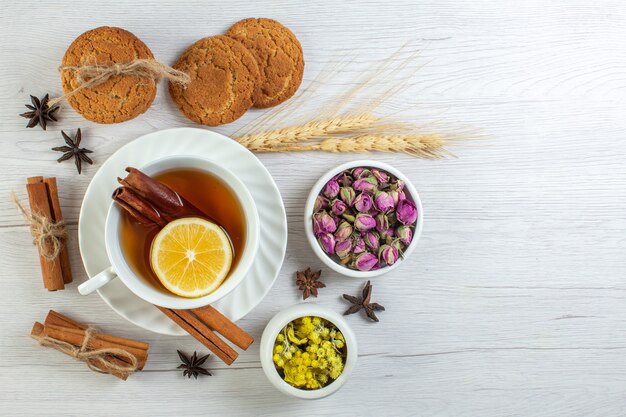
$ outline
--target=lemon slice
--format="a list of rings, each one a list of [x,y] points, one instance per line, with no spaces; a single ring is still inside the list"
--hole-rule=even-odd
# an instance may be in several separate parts
[[[184,297],[198,297],[206,295],[217,289],[226,277],[231,267],[233,255],[231,245],[228,237],[218,225],[200,218],[182,218],[169,223],[158,233],[154,239],[151,250],[151,265],[154,272],[163,285],[171,292]]]

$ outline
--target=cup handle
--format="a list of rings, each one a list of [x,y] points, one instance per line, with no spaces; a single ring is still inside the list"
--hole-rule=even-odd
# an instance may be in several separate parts
[[[86,295],[90,294],[108,283],[112,280],[118,276],[111,266],[83,283],[78,286],[78,290],[81,295]]]

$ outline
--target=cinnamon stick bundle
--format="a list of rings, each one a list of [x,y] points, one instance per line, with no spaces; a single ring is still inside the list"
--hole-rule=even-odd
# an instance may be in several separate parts
[[[246,350],[254,341],[253,337],[223,315],[217,310],[210,306],[188,310],[179,310],[169,309],[157,306],[161,311],[214,353],[219,358],[229,366],[238,358],[238,353],[218,336],[213,332],[215,331],[219,333],[239,348]]]
[[[129,174],[123,179],[118,177],[118,181],[122,186],[115,190],[112,197],[116,202],[138,221],[147,226],[156,225],[162,227],[170,221],[185,217],[199,217],[208,218],[208,216],[173,190],[137,169],[129,166],[126,170]]]
[[[45,178],[41,176],[27,178],[27,190],[31,213],[26,213],[19,205],[31,226],[31,231],[35,239],[35,243],[39,252],[44,287],[50,291],[63,290],[65,284],[72,282],[72,275],[63,218],[59,201],[56,178]]]
[[[121,379],[126,380],[130,374],[143,369],[147,360],[149,345],[146,343],[97,332],[92,327],[81,324],[57,312],[50,310],[43,324],[36,321],[30,334],[44,346],[53,348],[74,357],[78,360],[86,362],[91,369],[98,372],[111,374]]]

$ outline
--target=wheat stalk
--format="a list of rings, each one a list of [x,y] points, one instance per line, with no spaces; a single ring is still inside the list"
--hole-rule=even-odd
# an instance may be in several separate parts
[[[444,148],[447,142],[445,138],[440,134],[418,134],[396,135],[385,135],[367,134],[358,136],[346,137],[332,137],[325,139],[318,143],[301,145],[299,144],[282,146],[260,150],[260,152],[282,152],[305,151],[320,151],[338,153],[344,153],[348,152],[357,153],[373,152],[404,153],[416,157],[431,159],[442,158],[446,153]]]
[[[239,143],[253,151],[261,151],[264,149],[269,149],[284,144],[304,142],[317,138],[323,138],[328,135],[361,131],[374,125],[380,123],[381,119],[371,114],[363,113],[362,114],[341,116],[327,119],[310,121],[301,125],[284,127],[278,129],[247,134],[236,138]]]

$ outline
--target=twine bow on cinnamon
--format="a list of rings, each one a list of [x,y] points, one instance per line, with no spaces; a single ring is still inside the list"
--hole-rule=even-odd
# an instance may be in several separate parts
[[[115,373],[123,374],[127,375],[136,372],[139,368],[139,361],[135,356],[127,351],[120,348],[112,348],[90,349],[89,344],[97,332],[96,328],[92,326],[88,326],[85,331],[84,337],[81,346],[76,346],[72,344],[46,335],[40,336],[31,334],[31,337],[38,341],[41,346],[52,348],[85,363],[93,371],[106,374]]]
[[[51,261],[57,258],[62,248],[62,242],[68,238],[68,234],[66,230],[64,220],[54,222],[47,217],[38,213],[32,212],[24,207],[20,202],[14,192],[11,198],[30,226],[33,239],[33,243],[38,249],[41,256],[47,260]]]
[[[189,84],[191,79],[188,74],[161,63],[153,59],[136,59],[126,63],[117,63],[110,65],[101,65],[63,66],[59,68],[60,71],[67,70],[75,71],[77,80],[79,84],[77,88],[59,97],[50,100],[47,104],[51,107],[63,100],[72,96],[83,89],[95,87],[105,82],[114,76],[122,75],[133,76],[149,79],[157,81],[164,78],[173,83],[185,86]]]

